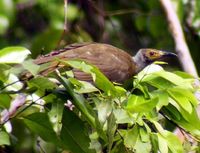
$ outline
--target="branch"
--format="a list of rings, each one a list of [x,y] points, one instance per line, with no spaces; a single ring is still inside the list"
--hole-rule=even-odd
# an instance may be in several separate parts
[[[170,30],[173,38],[175,42],[176,49],[177,55],[178,53],[179,60],[181,64],[183,69],[188,73],[189,73],[195,77],[198,77],[198,74],[193,61],[190,54],[189,49],[186,43],[184,35],[180,22],[176,13],[174,9],[170,0],[160,0],[161,3],[166,14],[169,25]]]

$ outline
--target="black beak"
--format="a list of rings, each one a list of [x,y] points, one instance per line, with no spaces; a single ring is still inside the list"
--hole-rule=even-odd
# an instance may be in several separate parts
[[[169,58],[173,57],[177,57],[178,56],[174,53],[170,52],[164,52],[162,56],[162,57],[166,58],[164,57],[169,57]]]

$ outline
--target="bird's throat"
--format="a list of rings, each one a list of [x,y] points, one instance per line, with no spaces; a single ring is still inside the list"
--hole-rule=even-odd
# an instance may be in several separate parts
[[[147,61],[143,58],[144,57],[139,54],[136,54],[133,58],[132,56],[133,60],[133,61],[136,65],[136,73],[138,73],[149,64],[145,62]]]

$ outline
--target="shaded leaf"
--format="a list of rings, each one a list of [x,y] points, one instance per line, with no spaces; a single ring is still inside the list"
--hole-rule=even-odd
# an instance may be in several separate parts
[[[108,142],[108,153],[112,152],[111,151],[112,145],[113,145],[115,132],[117,128],[115,116],[114,117],[113,111],[109,116],[107,120],[108,124],[107,122],[107,128]]]
[[[34,113],[24,117],[23,120],[26,125],[27,125],[30,130],[37,134],[43,139],[46,141],[54,143],[58,145],[59,143],[58,139],[54,130],[53,129],[52,125],[49,120],[48,115],[44,113]]]
[[[84,123],[71,111],[67,109],[64,109],[62,120],[61,138],[64,148],[73,152],[74,153],[91,153],[95,151],[90,149],[89,148],[89,144],[90,142],[89,135],[86,133]]]
[[[8,80],[9,75],[10,71],[10,68],[12,68],[8,65],[4,64],[0,64],[0,80],[4,82],[7,80]]]
[[[31,88],[36,87],[37,89],[38,94],[42,95],[43,96],[47,90],[52,90],[56,88],[57,86],[56,84],[51,81],[47,78],[39,76],[39,77],[34,78],[29,81],[28,82],[29,87]]]
[[[73,87],[69,80],[63,77],[58,74],[57,73],[57,78],[60,82],[65,88],[72,97],[73,99],[72,101],[73,103],[79,110],[85,118],[90,124],[93,127],[97,126],[95,124],[95,119],[91,114],[89,110],[91,110],[87,104],[85,98],[84,99],[83,95],[78,94],[74,92]]]

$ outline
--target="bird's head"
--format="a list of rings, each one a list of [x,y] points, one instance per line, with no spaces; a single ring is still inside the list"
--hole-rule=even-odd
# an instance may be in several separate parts
[[[162,61],[166,59],[167,58],[174,57],[178,56],[176,54],[169,52],[153,49],[145,48],[147,49],[140,49],[133,59],[134,59],[134,60],[137,64],[138,68],[138,72],[139,71],[145,67],[146,66],[154,62],[155,61]]]

